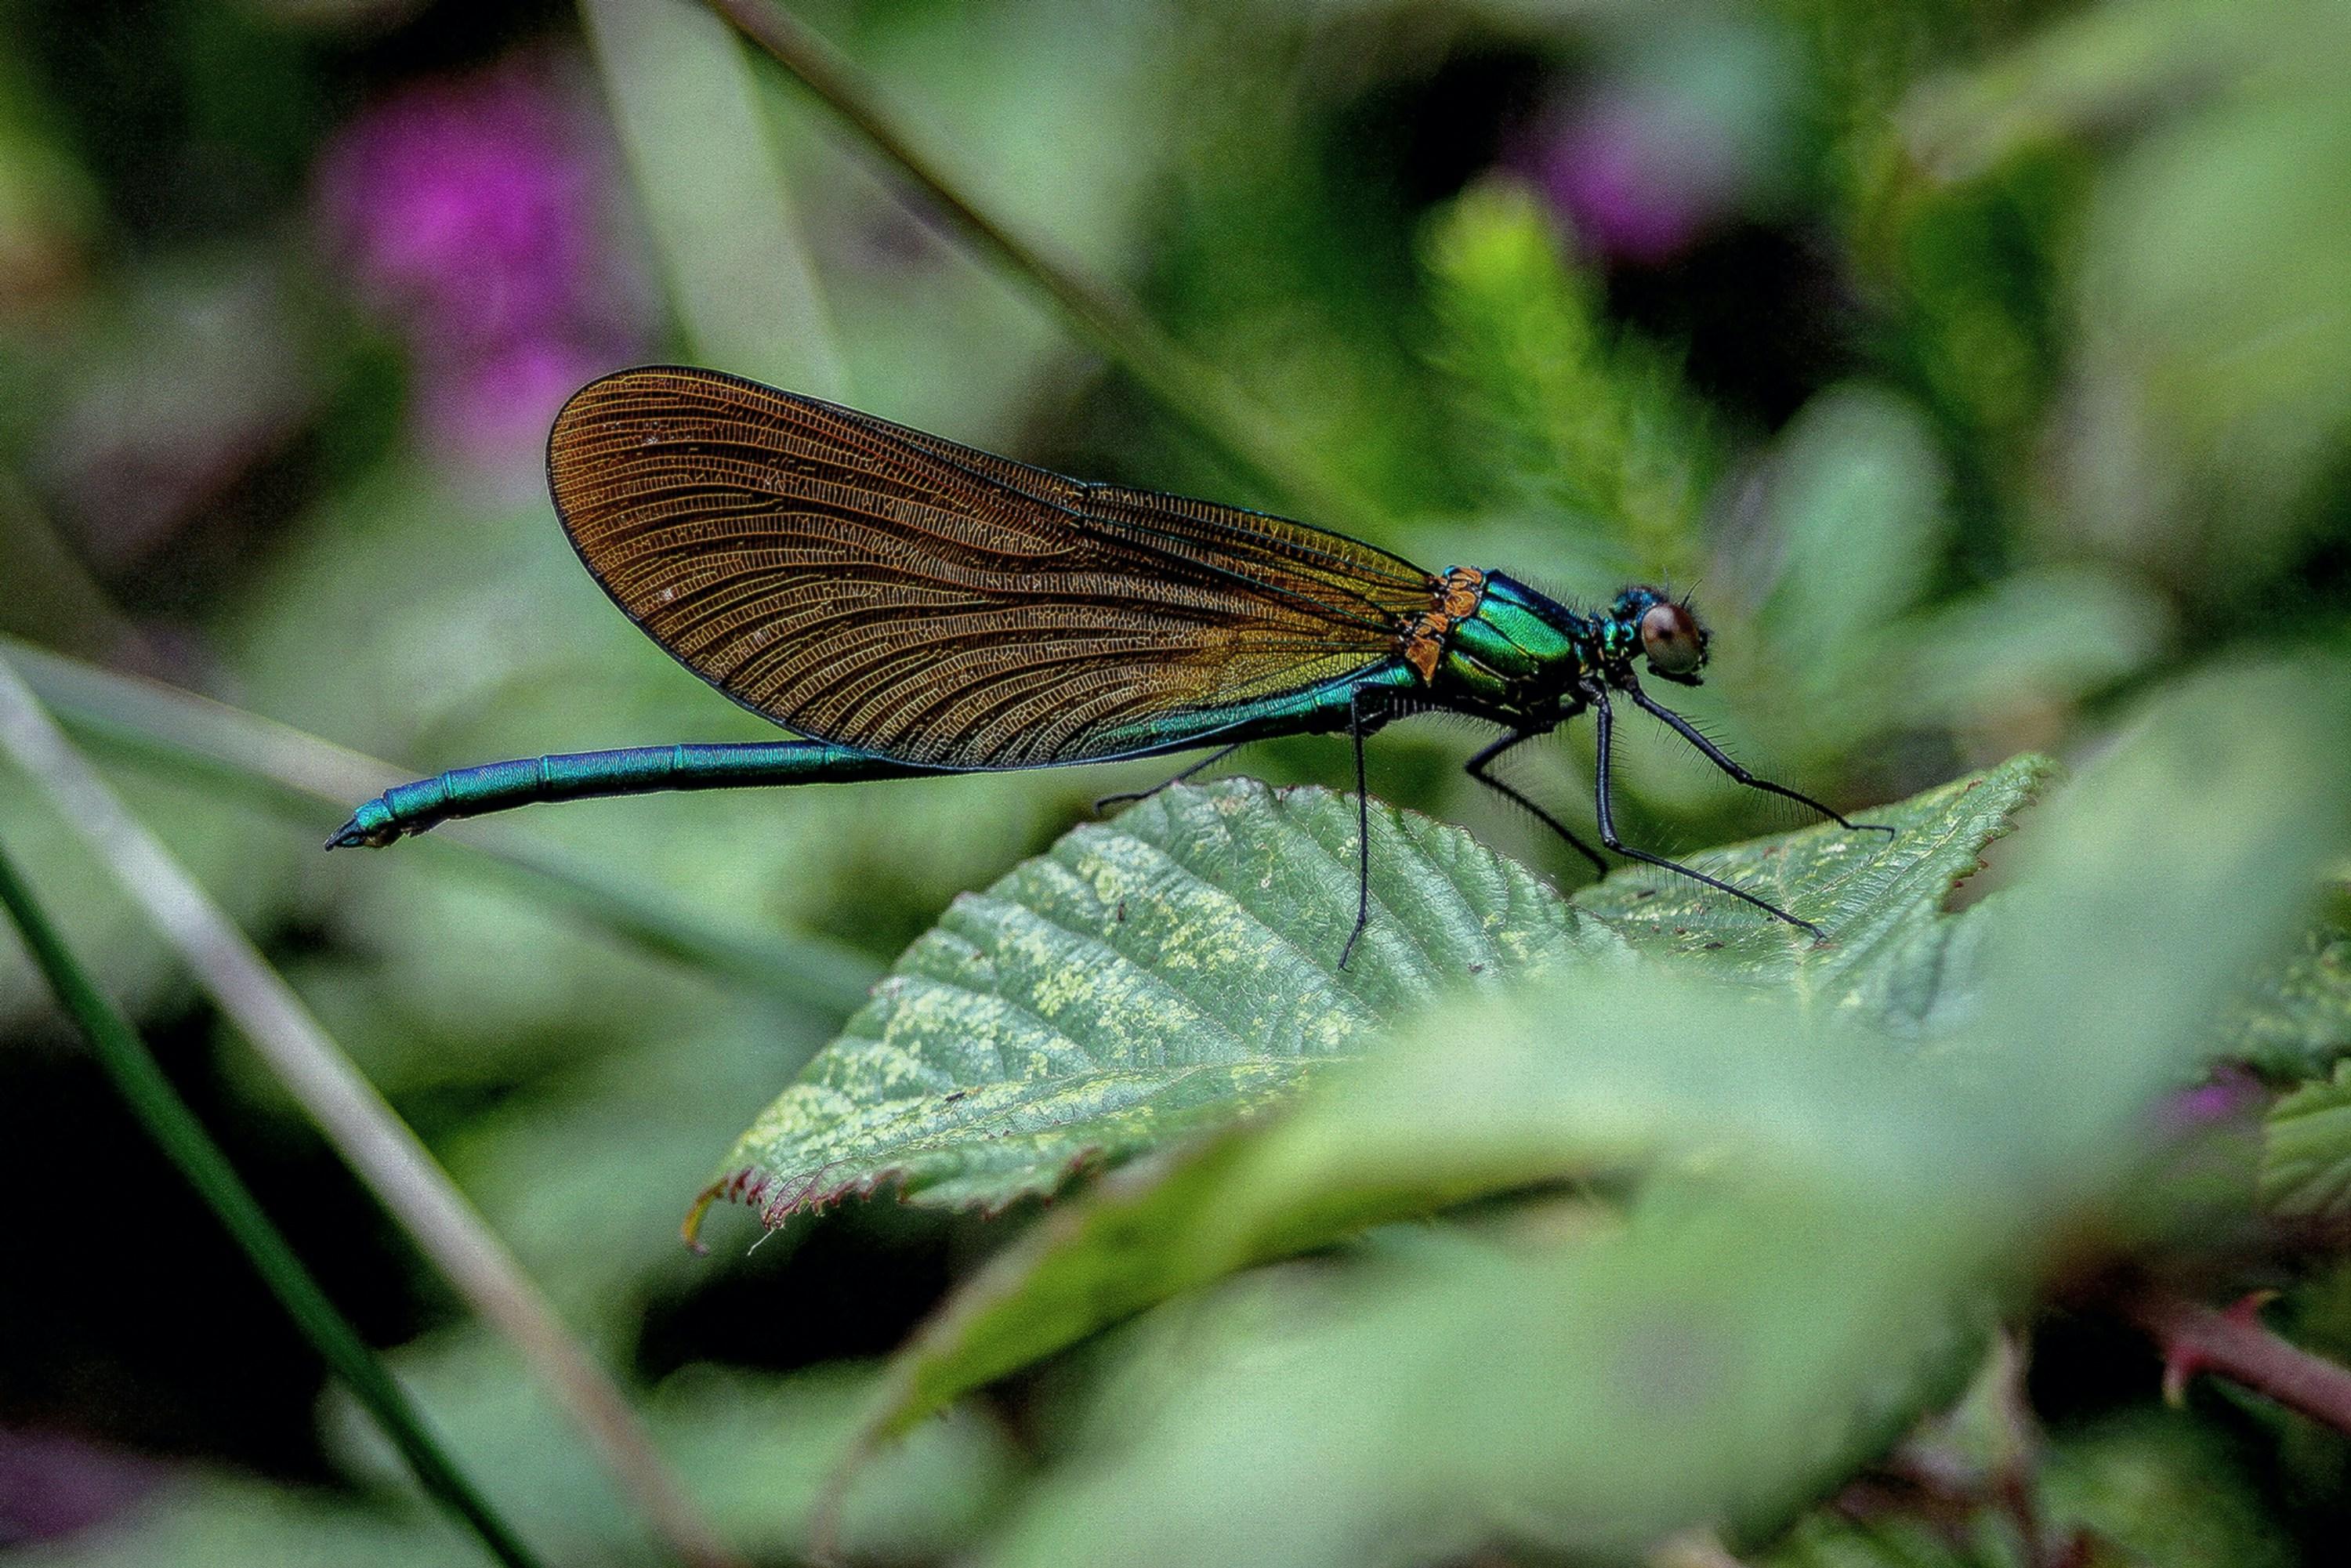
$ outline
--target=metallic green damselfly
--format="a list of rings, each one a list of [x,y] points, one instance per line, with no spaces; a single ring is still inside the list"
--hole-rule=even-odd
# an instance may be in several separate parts
[[[737,702],[807,739],[645,747],[492,763],[394,788],[360,807],[327,846],[381,845],[446,821],[539,801],[676,789],[848,781],[1128,759],[1217,747],[1180,779],[1250,740],[1303,733],[1345,733],[1354,741],[1359,825],[1359,904],[1342,964],[1369,920],[1369,877],[1363,740],[1395,717],[1437,709],[1492,722],[1504,732],[1468,761],[1468,774],[1523,806],[1604,872],[1601,852],[1490,768],[1508,750],[1589,710],[1597,721],[1596,813],[1600,842],[1617,853],[1683,874],[1820,938],[1818,926],[1732,883],[1622,841],[1614,826],[1611,777],[1616,699],[1651,713],[1739,782],[1802,802],[1849,830],[1858,826],[1817,800],[1753,776],[1644,689],[1635,661],[1663,682],[1698,685],[1708,637],[1687,603],[1646,585],[1625,588],[1604,612],[1582,613],[1499,572],[1459,565],[1432,573],[1373,546],[1279,517],[1151,492],[1080,482],[825,402],[703,369],[651,366],[603,377],[572,396],[552,427],[548,463],[554,503],[582,563],[631,620],[683,664]]]

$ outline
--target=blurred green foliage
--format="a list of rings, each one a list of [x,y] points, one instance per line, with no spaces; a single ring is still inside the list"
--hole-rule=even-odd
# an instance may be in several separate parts
[[[1836,1008],[1803,966],[1727,997],[1707,982],[1716,907],[1666,891],[1694,954],[1576,958],[1542,990],[1480,973],[1476,1001],[1415,981],[1350,1004],[1373,1071],[1078,1197],[1021,1246],[1042,1254],[1141,1204],[1169,1300],[885,1450],[841,1516],[852,1554],[882,1561],[1624,1559],[1696,1524],[1773,1563],[2029,1563],[1997,1485],[1936,1496],[1894,1443],[1961,1393],[1995,1321],[2038,1338],[2015,1445],[2050,1550],[2083,1531],[2086,1563],[2325,1563],[2351,1524],[2351,1445],[2319,1424],[2203,1385],[2167,1411],[2141,1342],[2095,1310],[2105,1270],[2141,1269],[2210,1296],[2283,1289],[2271,1320],[2301,1345],[2346,1357],[2344,895],[2311,927],[2309,891],[2342,867],[2351,497],[2351,8],[2333,0],[1679,3],[809,0],[792,9],[849,53],[973,197],[1143,303],[1265,411],[1266,428],[1374,497],[1380,541],[1426,563],[1492,563],[1585,601],[1638,576],[1696,591],[1717,654],[1688,711],[1743,761],[1846,807],[1912,797],[2025,751],[2081,768],[1904,957],[1913,979]],[[950,244],[791,83],[696,21],[618,0],[562,5],[199,0],[99,9],[7,0],[0,41],[0,632],[174,682],[418,768],[554,750],[765,732],[646,645],[580,574],[539,493],[544,419],[574,382],[664,356],[838,382],[860,407],[1074,472],[1269,505],[1008,281]],[[645,1406],[727,1537],[764,1562],[804,1552],[819,1490],[892,1383],[872,1366],[1022,1224],[854,1204],[745,1250],[749,1226],[714,1216],[715,1259],[684,1253],[674,1228],[716,1159],[843,1021],[644,951],[461,853],[317,856],[331,819],[100,748],[134,805],[269,951]],[[214,1284],[233,1269],[193,1212],[127,1249],[88,1244],[108,1207],[161,1198],[12,949],[0,954],[0,1125],[23,1225],[0,1309],[0,1492],[26,1561],[437,1562],[455,1554],[281,1328]],[[295,1228],[498,1502],[560,1560],[653,1562],[656,1552],[504,1353],[380,1227],[28,783],[0,768],[0,831],[273,1201],[318,1218]],[[527,831],[750,942],[817,933],[883,964],[1083,819],[1090,796],[1157,781],[1157,766],[574,805],[531,813]],[[1622,818],[1635,841],[1681,850],[1796,825],[1644,726],[1624,735]],[[1406,724],[1378,737],[1373,785],[1558,878],[1577,862],[1457,773],[1466,737]],[[1353,1234],[1485,1186],[1366,1206],[1445,1155],[1474,1169],[1516,1128],[1540,1155],[1541,1191]],[[1346,878],[1300,852],[1249,899],[1326,925]],[[1573,810],[1590,781],[1577,736],[1520,763],[1512,781]],[[1909,895],[1932,911],[2017,801],[1951,836]],[[1263,746],[1242,762],[1279,782],[1341,779],[1339,743]],[[1232,1251],[1246,1198],[1354,1218]],[[1082,993],[1087,955],[1035,952],[1031,991]],[[225,1364],[300,1385],[277,1405],[211,1393]],[[1585,920],[1629,915],[1636,877],[1584,897]],[[80,1457],[45,1490],[33,1438]],[[1252,982],[1304,1010],[1303,972]]]

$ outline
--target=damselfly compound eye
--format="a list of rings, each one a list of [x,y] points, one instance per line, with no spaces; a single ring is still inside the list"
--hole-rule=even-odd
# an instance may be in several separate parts
[[[1680,675],[1694,673],[1706,660],[1705,634],[1693,615],[1680,604],[1667,602],[1654,605],[1644,615],[1639,626],[1644,650],[1653,669],[1663,674]]]

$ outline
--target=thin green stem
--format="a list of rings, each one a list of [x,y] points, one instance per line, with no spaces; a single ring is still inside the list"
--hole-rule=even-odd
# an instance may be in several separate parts
[[[347,1318],[340,1313],[170,1082],[130,1023],[81,967],[0,841],[0,899],[65,1010],[78,1022],[96,1058],[146,1132],[203,1197],[309,1342],[378,1422],[429,1495],[478,1537],[492,1558],[517,1568],[533,1568],[538,1560],[444,1451],[422,1416]]]
[[[74,729],[135,756],[233,785],[323,831],[347,814],[351,805],[415,775],[287,726],[161,683],[121,674],[0,636],[0,657],[14,664],[40,698]],[[842,1016],[862,1006],[881,968],[853,949],[804,936],[733,934],[653,889],[619,880],[507,824],[478,822],[428,835],[422,844],[497,872],[517,885],[552,898],[590,922],[643,949],[700,967],[827,1015]]]
[[[579,8],[647,218],[649,235],[694,350],[720,364],[822,397],[846,397],[844,371],[790,188],[791,181],[761,111],[751,66],[719,17],[672,0],[580,0]]]
[[[878,95],[844,57],[771,0],[705,0],[708,5],[782,66],[899,170],[969,243],[1041,291],[1081,334],[1253,482],[1329,526],[1360,528],[1377,522],[1377,508],[1352,486],[1272,434],[1278,423],[1270,413],[1252,404],[1225,376],[1179,345],[1128,298],[1015,233],[1010,225],[988,213],[891,120]]]

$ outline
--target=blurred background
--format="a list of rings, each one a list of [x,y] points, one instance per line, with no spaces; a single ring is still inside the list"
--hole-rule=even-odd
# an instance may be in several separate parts
[[[821,993],[657,956],[443,837],[382,854],[318,852],[340,810],[290,794],[216,709],[161,712],[87,666],[163,681],[412,770],[569,749],[767,733],[643,642],[580,571],[543,495],[546,424],[578,383],[627,363],[682,358],[800,389],[1063,471],[1302,513],[1426,563],[1491,565],[1587,602],[1634,579],[1695,591],[1717,658],[1686,710],[1757,770],[1855,810],[2024,749],[2095,751],[2119,701],[2189,666],[2344,623],[2351,580],[2351,9],[2338,4],[1506,0],[792,0],[968,199],[1119,289],[1226,378],[1303,487],[1234,462],[1073,330],[1023,276],[971,249],[798,84],[683,0],[4,1],[0,23],[0,633],[144,819],[239,917],[613,1365],[727,1532],[762,1560],[788,1561],[864,1378],[997,1234],[987,1222],[858,1205],[749,1249],[747,1216],[714,1215],[708,1258],[681,1249],[675,1224],[730,1141],[843,1016]],[[0,1289],[0,1542],[58,1561],[441,1562],[454,1551],[208,1216],[139,1135],[12,943],[0,943],[0,1165],[13,1257]],[[335,1161],[32,786],[0,767],[0,827],[283,1225],[526,1528],[569,1561],[653,1560],[590,1458]],[[535,845],[731,936],[800,956],[852,992],[960,890],[979,887],[1159,766],[540,808],[521,823]],[[936,1561],[986,1528],[1037,1442],[1017,1397],[932,1427],[872,1474],[851,1506],[851,1541],[884,1561]],[[1458,771],[1478,738],[1427,719],[1380,737],[1372,783],[1574,883],[1579,864]],[[1671,852],[1801,822],[1642,729],[1625,767],[1633,841]],[[2131,1432],[2082,1459],[2089,1488],[2235,1473],[2228,1437]],[[2047,1418],[2089,1428],[2147,1394],[2137,1362],[2091,1338],[2042,1396]],[[1589,735],[1523,748],[1512,781],[1589,821]],[[1279,780],[1345,781],[1343,741],[1262,745],[1231,766]],[[201,767],[173,724],[229,754]]]

